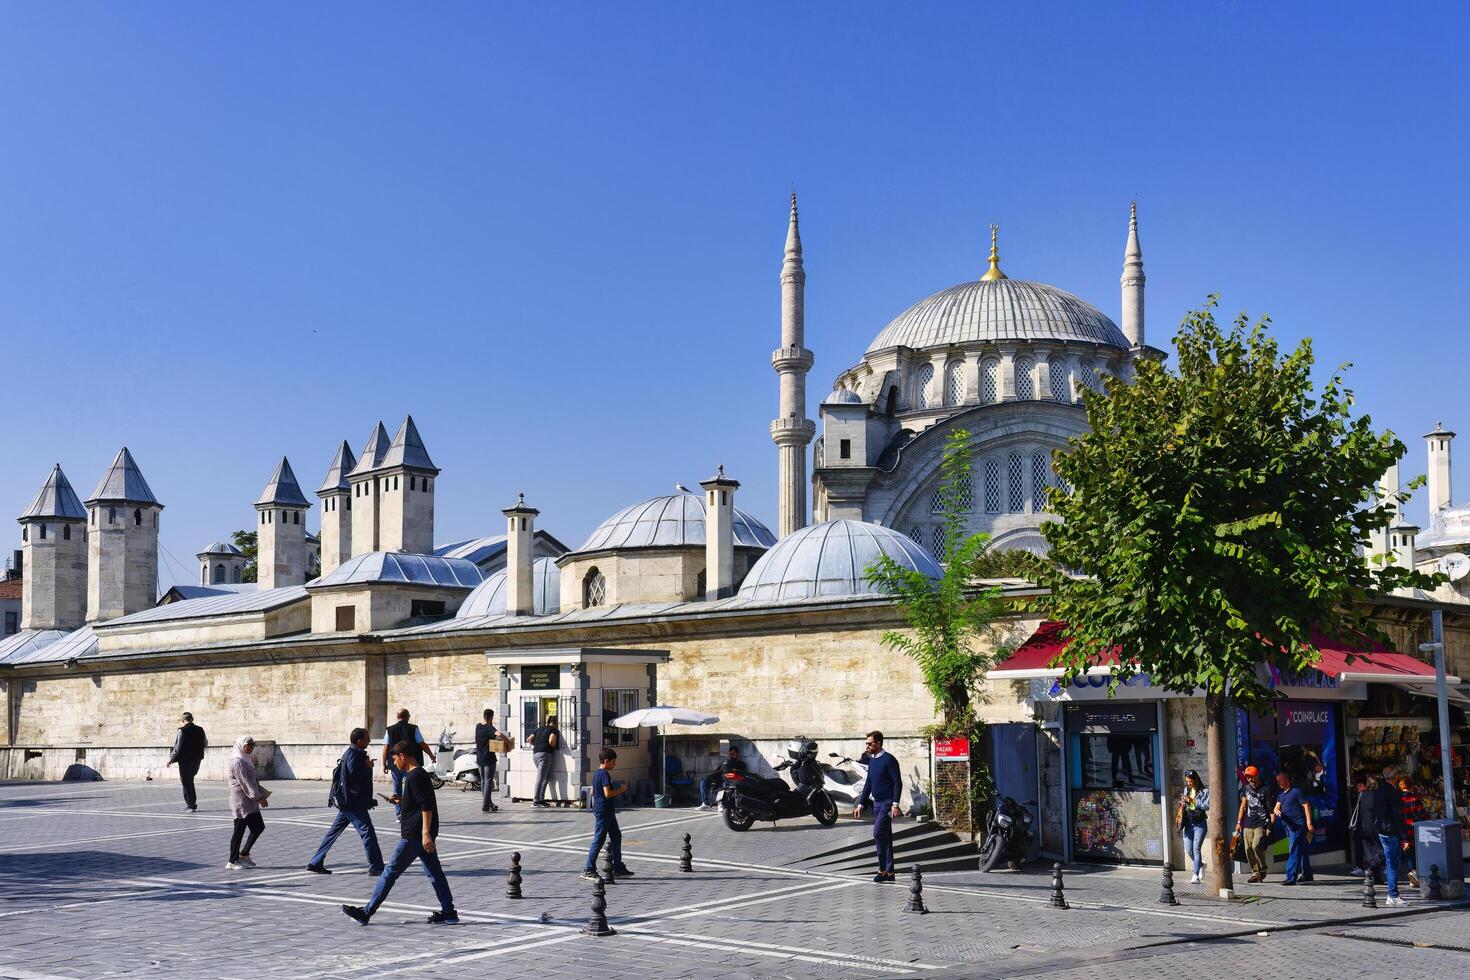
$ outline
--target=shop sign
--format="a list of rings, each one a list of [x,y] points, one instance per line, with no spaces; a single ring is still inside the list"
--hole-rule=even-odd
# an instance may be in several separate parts
[[[936,760],[968,760],[970,756],[970,747],[968,738],[935,738],[934,743],[934,754]]]
[[[526,691],[539,690],[559,690],[559,667],[554,665],[548,666],[525,666],[521,668],[521,689]]]
[[[1328,706],[1307,706],[1303,705],[1280,709],[1278,716],[1278,737],[1281,744],[1298,746],[1303,745],[1320,745],[1327,742],[1333,714]]]
[[[1270,689],[1294,688],[1336,689],[1340,687],[1339,678],[1327,674],[1315,668],[1310,668],[1300,671],[1283,670],[1273,665],[1265,664],[1258,671],[1258,676],[1264,673],[1264,681]]]
[[[1052,682],[1046,696],[1054,700],[1072,701],[1102,699],[1108,699],[1111,675],[1079,675],[1066,683],[1060,678]],[[1120,681],[1111,698],[1122,700],[1141,699],[1164,699],[1180,697],[1203,696],[1198,692],[1186,695],[1164,689],[1153,685],[1149,676],[1144,673],[1136,673]]]
[[[1095,733],[1154,732],[1157,727],[1156,710],[1151,702],[1135,707],[1120,705],[1116,707],[1067,707],[1068,731],[1078,733]]]

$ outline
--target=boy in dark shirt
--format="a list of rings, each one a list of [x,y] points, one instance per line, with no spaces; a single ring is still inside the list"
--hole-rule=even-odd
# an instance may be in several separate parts
[[[458,919],[449,886],[437,854],[435,840],[439,827],[435,794],[426,772],[417,762],[410,743],[401,740],[391,747],[393,764],[403,772],[402,792],[388,799],[400,808],[401,841],[379,878],[372,897],[364,907],[341,905],[342,912],[365,926],[384,901],[399,876],[418,858],[431,883],[442,907],[428,918],[429,924],[458,924]]]
[[[617,755],[613,749],[605,748],[599,754],[599,767],[593,778],[591,789],[591,807],[595,820],[594,837],[581,878],[597,881],[596,861],[605,841],[608,847],[614,877],[626,877],[635,874],[623,863],[621,851],[621,833],[615,813],[615,798],[626,792],[626,785],[614,786],[610,771],[615,767]]]

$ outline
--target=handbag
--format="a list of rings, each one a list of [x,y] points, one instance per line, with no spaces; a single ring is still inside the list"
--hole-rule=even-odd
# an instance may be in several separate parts
[[[1232,834],[1230,849],[1231,860],[1237,862],[1245,862],[1247,859],[1244,843],[1242,837],[1239,833]]]

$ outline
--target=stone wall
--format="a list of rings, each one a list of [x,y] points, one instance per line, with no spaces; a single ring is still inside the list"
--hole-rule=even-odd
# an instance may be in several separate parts
[[[168,745],[120,745],[98,746],[18,745],[0,749],[0,779],[60,780],[73,764],[82,764],[111,779],[178,781],[177,768],[168,768],[168,758],[172,742],[171,736]],[[234,753],[233,740],[208,747],[196,779],[225,780]],[[279,770],[280,757],[276,745],[268,740],[257,740],[254,755],[259,776],[268,779],[291,777]]]

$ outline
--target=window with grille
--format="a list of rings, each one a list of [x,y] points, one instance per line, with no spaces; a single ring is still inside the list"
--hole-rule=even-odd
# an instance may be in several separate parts
[[[1081,382],[1093,390],[1099,390],[1101,386],[1096,366],[1091,360],[1082,362],[1080,368]]]
[[[931,528],[931,552],[937,560],[943,561],[946,556],[946,551],[945,530],[943,526],[936,525]]]
[[[934,369],[932,364],[924,364],[916,371],[914,404],[918,408],[930,408],[930,389],[934,375]]]
[[[980,401],[984,403],[993,403],[999,400],[999,384],[1000,366],[998,360],[988,359],[982,363],[981,370]]]
[[[956,499],[959,511],[966,514],[974,510],[974,488],[972,479],[968,478],[957,487]]]
[[[929,511],[934,514],[940,514],[943,510],[943,503],[941,489],[937,487],[931,491],[929,501]]]
[[[1048,484],[1048,464],[1047,453],[1039,452],[1033,455],[1031,463],[1032,497],[1032,511],[1038,513],[1046,511],[1047,507],[1046,492]]]
[[[638,689],[605,689],[602,694],[603,736],[604,747],[617,747],[634,746],[638,744],[639,728],[624,729],[611,725],[613,719],[632,712],[638,709]]]
[[[1049,365],[1049,375],[1051,396],[1053,400],[1060,402],[1071,402],[1066,366],[1061,360],[1050,360]]]
[[[960,405],[964,402],[966,394],[966,387],[963,362],[953,362],[947,365],[945,383],[946,405],[955,406]]]
[[[989,458],[984,461],[983,468],[984,490],[984,505],[987,513],[999,513],[1001,509],[1000,466],[999,460],[995,458]]]
[[[909,535],[914,542],[922,546],[923,538],[923,531],[922,527],[916,525],[911,527]]]
[[[1035,397],[1034,388],[1034,361],[1029,358],[1021,358],[1015,361],[1014,369],[1015,373],[1016,392],[1018,400],[1031,400]]]
[[[1009,512],[1018,513],[1024,512],[1026,497],[1024,481],[1024,473],[1023,458],[1020,452],[1011,452],[1008,457],[1008,468],[1009,490],[1008,498]]]
[[[606,584],[605,579],[601,572],[594,567],[587,574],[584,578],[584,607],[596,607],[603,606],[606,601]]]

